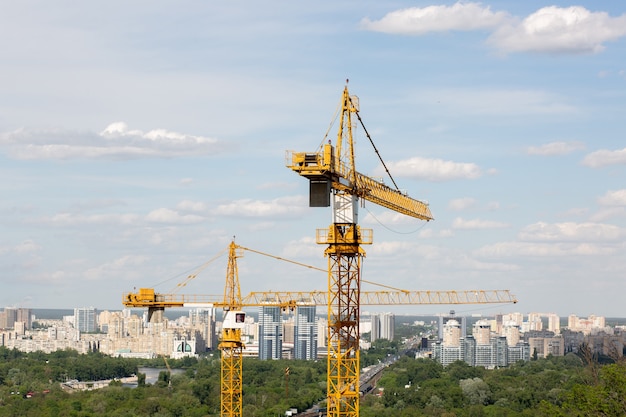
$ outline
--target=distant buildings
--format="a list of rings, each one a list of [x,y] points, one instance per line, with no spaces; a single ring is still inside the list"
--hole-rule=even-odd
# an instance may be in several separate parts
[[[439,339],[433,343],[433,356],[445,366],[457,360],[462,360],[473,366],[483,366],[489,368],[507,366],[520,360],[526,361],[536,357],[562,356],[569,352],[576,352],[582,342],[586,342],[594,354],[621,357],[625,343],[625,334],[613,335],[613,330],[606,327],[604,317],[592,316],[583,320],[573,315],[569,316],[567,330],[563,333],[560,324],[560,317],[552,313],[529,313],[526,321],[521,313],[514,313],[503,315],[498,315],[492,320],[479,319],[472,327],[472,335],[464,335],[465,325],[461,324],[464,319],[453,315],[439,316]]]
[[[0,345],[25,351],[39,351],[48,352],[70,348],[82,353],[97,351],[111,355],[131,357],[152,357],[164,355],[178,358],[195,355],[217,349],[221,325],[214,308],[195,309],[174,320],[163,319],[159,322],[150,322],[146,311],[142,315],[132,314],[131,310],[97,312],[93,307],[74,308],[74,314],[59,320],[37,320],[37,328],[32,330],[33,316],[30,309],[6,308],[0,312]],[[473,366],[499,367],[536,357],[560,356],[577,351],[583,342],[591,354],[621,357],[626,342],[626,326],[608,327],[604,317],[596,316],[582,318],[572,315],[568,317],[568,326],[562,329],[560,318],[555,314],[532,313],[525,316],[521,313],[499,314],[492,318],[481,318],[468,327],[469,318],[452,313],[440,315],[438,332],[431,336],[418,335],[423,350],[445,365],[460,359]],[[242,333],[245,346],[243,354],[265,360],[286,359],[317,360],[327,353],[328,322],[324,315],[317,316],[317,306],[302,301],[292,312],[287,313],[275,305],[261,306],[258,311],[258,321],[253,313],[248,315]],[[370,332],[372,340],[384,339],[393,340],[395,336],[395,315],[388,313],[366,314],[361,315],[360,334]],[[368,338],[361,338],[361,349],[369,348]]]
[[[17,327],[23,328],[27,330],[31,329],[32,321],[32,313],[31,309],[27,308],[22,308],[6,307],[0,314],[0,329],[14,329],[16,326],[16,323],[23,323],[17,325]]]
[[[599,330],[604,330],[606,326],[604,317],[592,315],[587,318],[580,318],[575,315],[569,315],[568,318],[568,329],[575,331],[581,332],[586,335],[588,335]]]
[[[479,366],[490,368],[507,366],[519,360],[530,360],[529,345],[519,339],[519,327],[513,322],[502,326],[503,335],[492,332],[492,325],[496,321],[478,320],[473,326],[472,335],[463,337],[460,323],[455,319],[450,319],[442,326],[443,339],[434,343],[433,357],[445,366],[460,359],[472,366]]]

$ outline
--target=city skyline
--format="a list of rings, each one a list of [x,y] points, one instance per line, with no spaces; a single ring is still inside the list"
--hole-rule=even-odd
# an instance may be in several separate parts
[[[168,294],[191,275],[182,292],[189,294],[223,294],[226,270],[226,247],[234,237],[239,245],[325,270],[324,247],[315,243],[316,229],[326,229],[331,221],[331,209],[308,208],[308,182],[285,167],[285,150],[312,151],[337,133],[330,125],[345,83],[360,100],[361,118],[400,189],[430,204],[434,222],[415,221],[368,203],[360,209],[360,226],[373,229],[373,244],[364,247],[363,290],[378,290],[369,281],[407,290],[510,290],[520,302],[494,311],[550,311],[561,315],[624,317],[622,303],[626,241],[625,130],[622,120],[626,104],[626,4],[616,3],[527,1],[475,2],[398,1],[391,4],[372,1],[241,4],[133,4],[97,1],[76,5],[9,3],[0,17],[3,64],[0,71],[0,173],[5,180],[1,183],[0,306],[55,308],[85,304],[100,309],[121,309],[122,294],[146,286]],[[327,289],[327,273],[247,252],[238,261],[242,293],[271,290],[306,291]],[[357,134],[357,170],[392,184],[360,128]],[[465,305],[445,308],[489,314],[496,306]],[[415,315],[436,310],[436,306],[403,307]]]

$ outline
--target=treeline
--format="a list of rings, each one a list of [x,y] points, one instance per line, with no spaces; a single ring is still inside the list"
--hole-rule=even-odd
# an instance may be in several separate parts
[[[360,417],[391,415],[402,417],[433,416],[448,417],[520,417],[532,416],[553,417],[626,416],[626,362],[620,361],[605,365],[574,354],[569,354],[564,357],[551,357],[528,362],[520,362],[507,368],[489,370],[478,367],[471,367],[461,360],[445,367],[430,359],[415,359],[405,356],[385,372],[378,385],[382,389],[362,400]]]
[[[220,368],[219,353],[199,359],[189,358],[168,361],[171,368],[184,369],[183,373],[170,376],[162,358],[149,360],[114,358],[97,353],[81,354],[71,350],[60,351],[49,354],[37,353],[25,353],[0,347],[0,416],[31,417],[93,417],[98,416],[137,417],[220,416]],[[253,417],[284,415],[285,411],[291,408],[306,409],[325,397],[326,381],[326,361],[315,362],[295,361],[261,361],[245,358],[244,362],[243,401],[243,415]],[[145,375],[138,374],[139,386],[135,388],[125,387],[116,379],[137,374],[138,367],[161,367],[158,381],[153,384],[145,384]],[[110,385],[101,389],[69,392],[61,388],[61,383],[73,379],[84,381],[113,379]]]
[[[488,370],[457,362],[445,367],[430,359],[417,359],[406,353],[397,362],[385,369],[375,389],[361,399],[360,417],[376,417],[390,415],[398,417],[428,416],[451,417],[517,417],[622,416],[626,415],[626,364],[621,360],[601,365],[589,354],[578,356],[574,354],[519,363],[507,368]],[[168,360],[171,368],[184,369],[183,373],[170,376],[162,358],[147,360],[114,358],[95,353],[82,355],[70,350],[50,354],[21,352],[0,347],[0,416],[31,417],[83,417],[100,416],[133,417],[220,416],[220,368],[219,353],[199,359]],[[243,413],[244,417],[264,417],[283,415],[288,408],[304,410],[315,404],[324,405],[326,386],[326,361],[263,361],[245,358],[244,362]],[[145,375],[139,374],[139,386],[135,388],[126,387],[115,380],[106,388],[89,391],[68,392],[62,389],[60,383],[70,379],[85,381],[119,378],[137,373],[137,369],[143,366],[162,368],[157,383],[145,385]],[[364,363],[375,363],[397,352],[397,343],[380,341],[361,355]]]

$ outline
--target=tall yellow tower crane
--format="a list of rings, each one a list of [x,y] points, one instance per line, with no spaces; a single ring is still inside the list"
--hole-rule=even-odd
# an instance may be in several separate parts
[[[224,306],[225,314],[222,329],[222,334],[219,346],[221,353],[221,376],[220,381],[221,403],[221,417],[240,417],[242,413],[242,384],[243,380],[242,357],[243,343],[241,339],[241,332],[245,323],[245,314],[242,310],[242,300],[236,259],[241,255],[241,251],[233,241],[230,245],[225,289],[224,294]]]
[[[367,136],[371,140],[360,117],[358,99],[350,95],[346,84],[341,101],[341,113],[336,145],[324,144],[322,149],[314,153],[292,152],[287,167],[310,180],[310,207],[328,207],[332,204],[333,222],[327,230],[317,230],[316,243],[328,245],[324,253],[328,258],[328,374],[327,381],[328,415],[332,417],[355,417],[359,415],[359,381],[360,377],[359,356],[359,334],[361,283],[361,262],[366,253],[360,245],[372,243],[372,230],[359,229],[357,215],[359,197],[403,214],[428,221],[433,219],[427,204],[410,197],[398,189],[394,189],[356,171],[353,134],[354,116],[358,119]]]

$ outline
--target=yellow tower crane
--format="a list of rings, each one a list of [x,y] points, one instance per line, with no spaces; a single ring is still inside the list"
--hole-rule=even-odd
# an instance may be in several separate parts
[[[327,143],[315,153],[291,152],[286,165],[300,175],[309,179],[310,189],[309,205],[313,207],[328,207],[332,204],[332,223],[328,229],[317,229],[316,243],[328,245],[324,253],[328,258],[328,374],[327,381],[328,415],[332,417],[355,417],[359,415],[359,381],[360,377],[359,356],[359,334],[361,283],[361,262],[366,253],[360,245],[372,243],[372,229],[359,229],[357,216],[359,198],[369,201],[403,214],[428,221],[433,219],[427,204],[412,198],[400,191],[391,177],[396,190],[356,171],[353,134],[354,116],[358,119],[371,143],[371,140],[360,117],[358,98],[350,95],[346,84],[341,101],[341,112],[336,144]]]
[[[242,385],[243,381],[242,358],[242,351],[244,346],[241,339],[241,332],[245,323],[245,314],[242,310],[242,300],[236,258],[242,254],[233,240],[229,247],[229,253],[226,282],[223,302],[225,313],[222,329],[222,334],[219,346],[221,353],[221,401],[221,417],[242,417]]]

